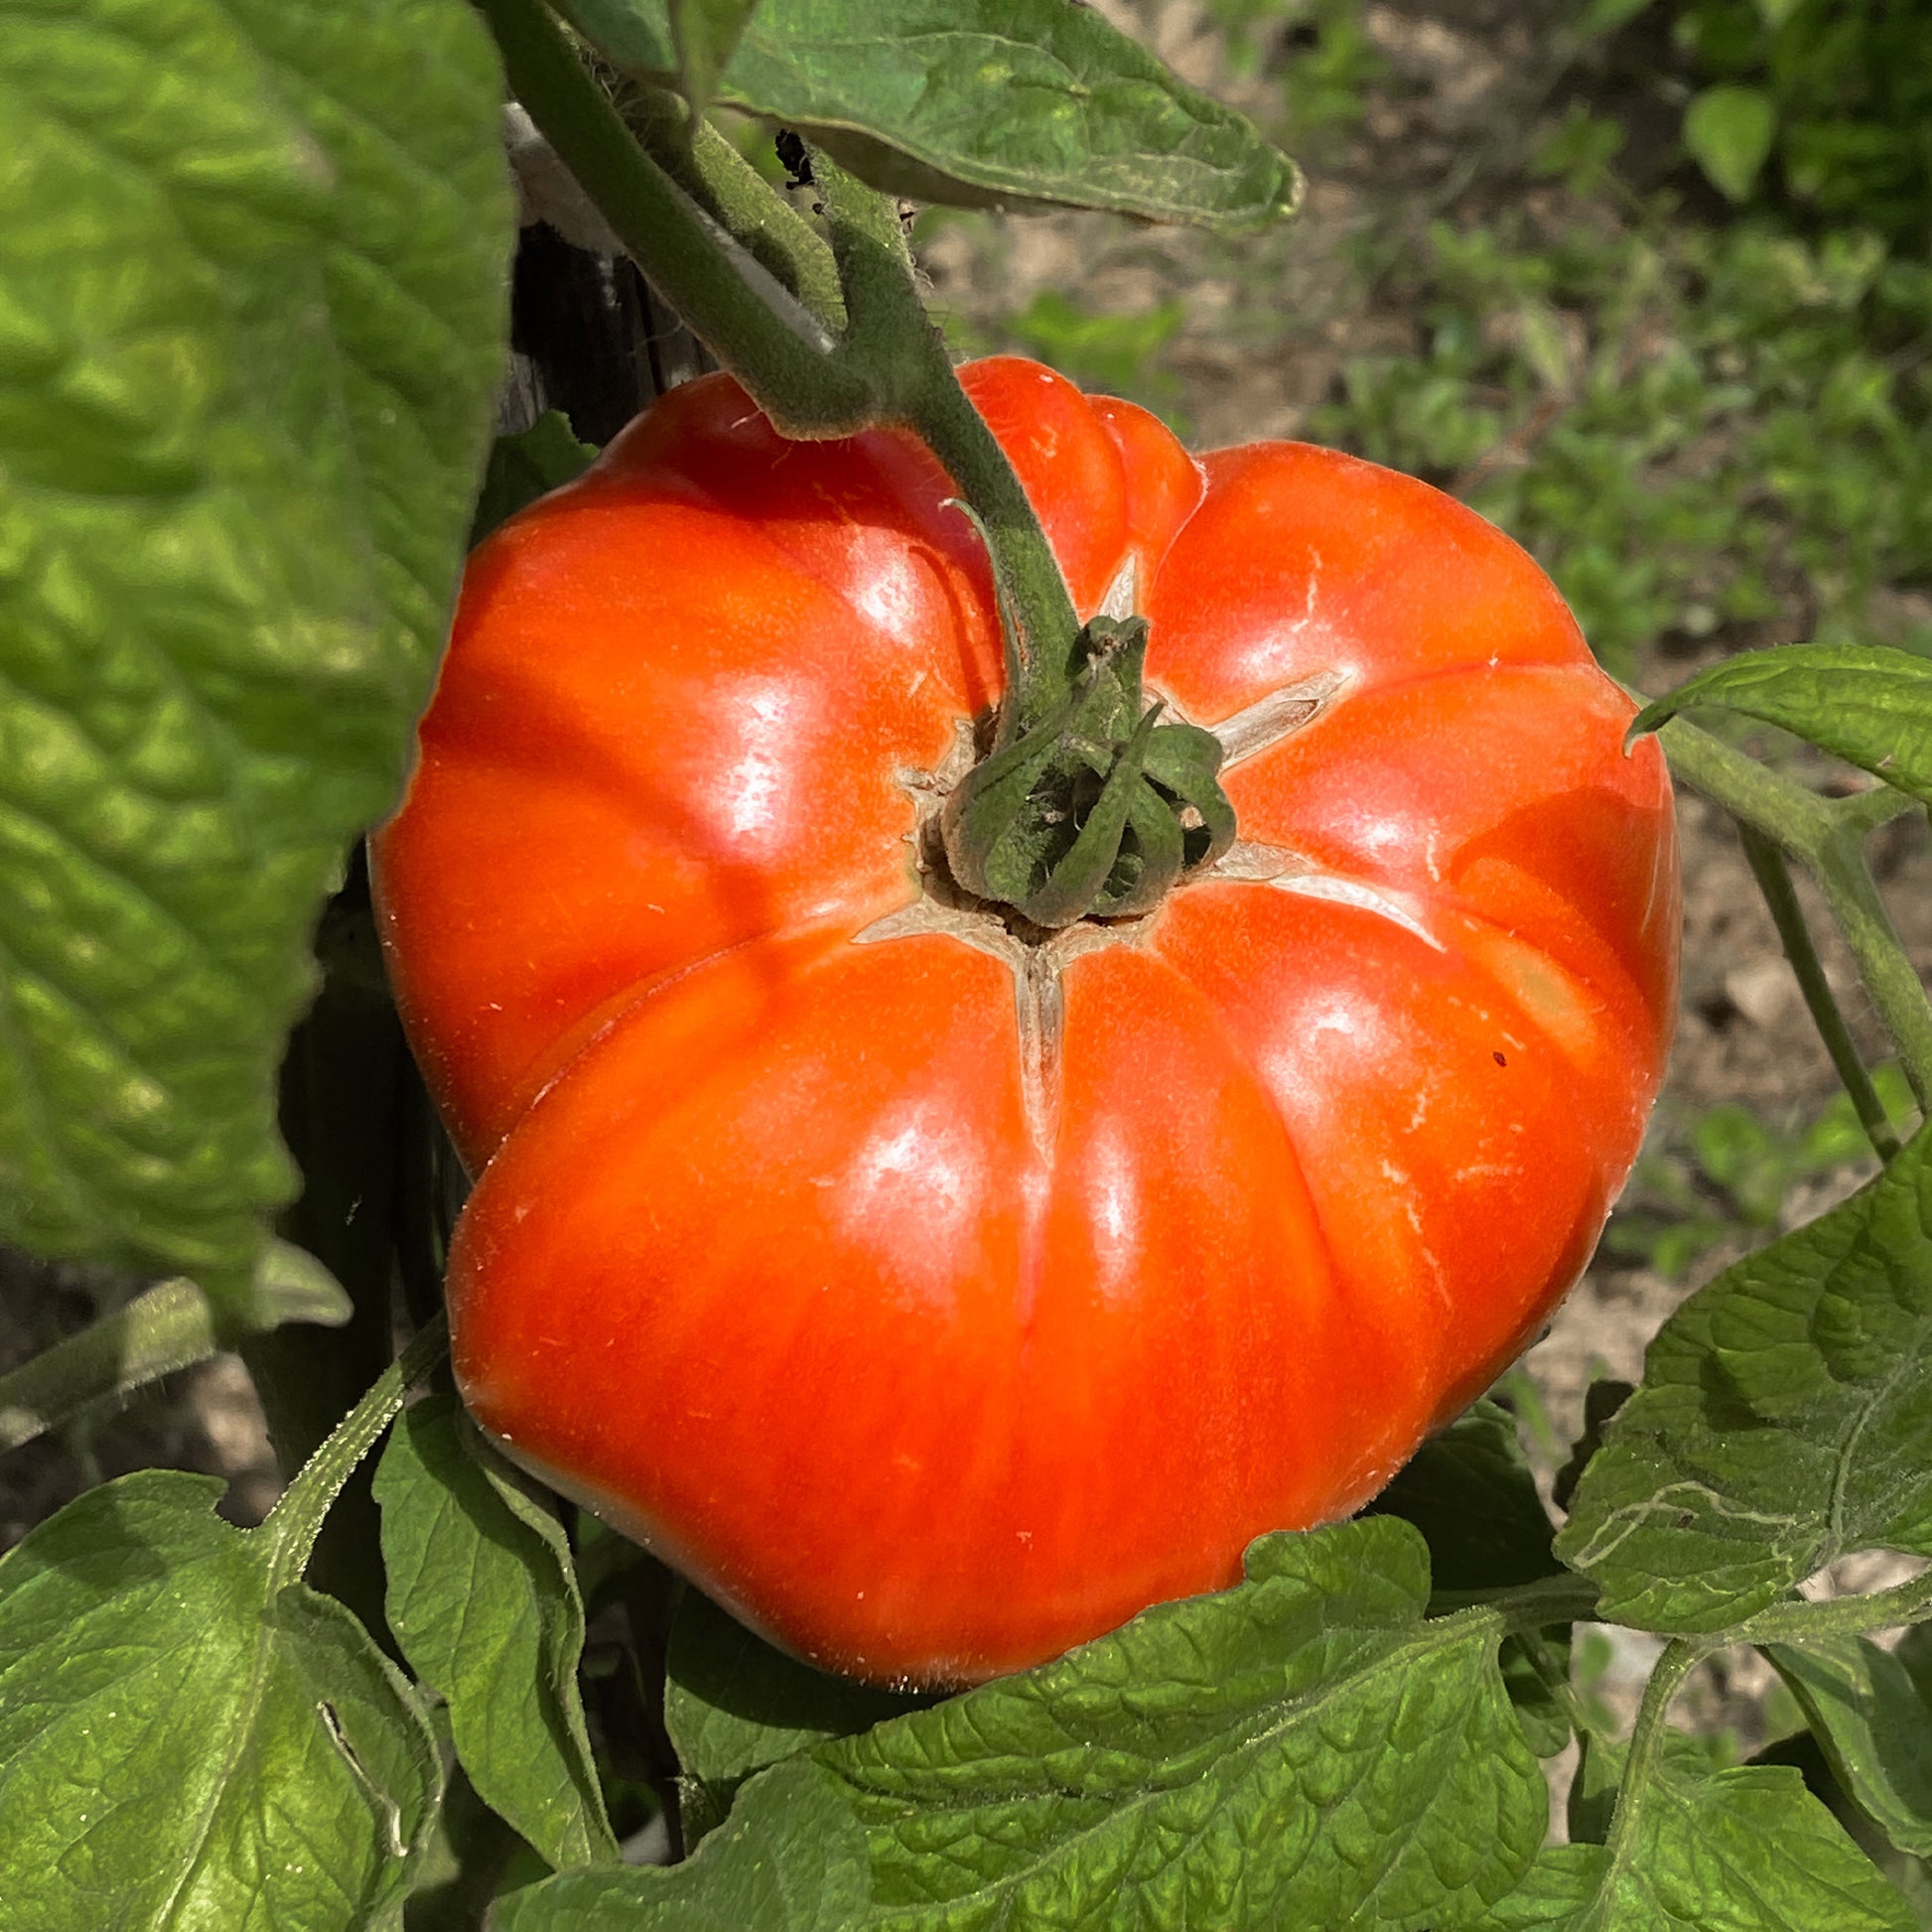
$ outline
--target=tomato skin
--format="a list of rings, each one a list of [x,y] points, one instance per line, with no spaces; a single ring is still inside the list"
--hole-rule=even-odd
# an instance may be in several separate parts
[[[1669,1045],[1679,892],[1668,779],[1653,743],[1621,749],[1632,706],[1597,670],[1557,594],[1518,547],[1463,506],[1412,480],[1305,445],[1257,445],[1192,462],[1154,419],[1010,357],[961,372],[1030,490],[1083,616],[1125,602],[1150,617],[1149,687],[1247,751],[1225,773],[1242,844],[1142,921],[1079,933],[1034,1006],[995,931],[918,930],[914,772],[933,772],[1001,686],[997,625],[986,564],[937,465],[897,434],[788,446],[723,376],[678,389],[621,435],[584,480],[516,517],[474,557],[409,797],[374,849],[383,932],[406,1024],[478,1186],[455,1238],[449,1284],[455,1369],[472,1411],[521,1460],[645,1542],[770,1637],[820,1665],[885,1683],[963,1684],[1040,1661],[1161,1599],[1229,1585],[1253,1536],[1346,1516],[1523,1345],[1582,1269],[1634,1155]]]

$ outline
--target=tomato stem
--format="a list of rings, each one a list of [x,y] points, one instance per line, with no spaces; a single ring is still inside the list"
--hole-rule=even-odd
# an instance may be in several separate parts
[[[1739,831],[1743,848],[1814,1022],[1878,1159],[1888,1161],[1899,1152],[1899,1142],[1830,987],[1799,902],[1783,851],[1754,827],[1740,822]]]
[[[554,18],[537,0],[479,0],[496,38],[511,89],[654,285],[749,390],[783,435],[807,439],[845,436],[879,420],[877,397],[863,373],[834,355],[835,340],[823,320],[755,261],[753,255],[642,150]]]
[[[1889,788],[1839,800],[1825,799],[1679,717],[1670,719],[1656,734],[1678,776],[1805,866],[1818,885],[1854,958],[1867,994],[1892,1038],[1922,1114],[1932,1118],[1932,1000],[1905,950],[1864,858],[1863,842],[1878,825],[1914,807],[1912,798]]]
[[[479,0],[495,34],[513,92],[650,279],[784,436],[828,439],[883,425],[918,435],[949,474],[986,543],[1004,617],[1010,613],[1009,681],[992,755],[949,799],[944,843],[958,886],[1046,929],[1090,916],[1129,916],[1149,911],[1178,878],[1216,860],[1234,838],[1234,814],[1217,781],[1222,748],[1207,732],[1160,719],[1141,693],[1145,623],[1129,634],[1110,617],[1082,626],[1052,549],[1007,454],[966,394],[921,300],[897,206],[822,155],[811,157],[840,297],[835,306],[820,245],[787,205],[666,94],[642,95],[642,146],[540,0]]]
[[[447,1354],[449,1332],[441,1314],[419,1331],[300,1469],[257,1532],[275,1539],[274,1577],[279,1586],[297,1581],[304,1572],[328,1513],[349,1478],[400,1410],[409,1388],[429,1373]]]
[[[837,262],[829,245],[782,196],[774,192],[728,139],[702,117],[693,122],[681,99],[664,88],[639,87],[623,117],[653,161],[818,319],[830,336],[846,328],[845,302]]]

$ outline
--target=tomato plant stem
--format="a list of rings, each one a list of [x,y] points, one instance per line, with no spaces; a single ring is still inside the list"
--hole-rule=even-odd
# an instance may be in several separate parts
[[[1932,1614],[1932,1571],[1881,1591],[1842,1596],[1821,1601],[1789,1601],[1761,1610],[1730,1631],[1719,1634],[1710,1641],[1713,1648],[1739,1642],[1762,1644],[1787,1640],[1867,1634],[1927,1620]]]
[[[909,428],[933,451],[978,518],[998,576],[1018,619],[1022,648],[1017,710],[1030,723],[1059,704],[1071,688],[1079,624],[1062,574],[1009,459],[959,383],[938,331],[923,312],[897,207],[819,154],[812,157],[852,321],[844,351],[855,357],[883,390],[890,417]]]
[[[401,1408],[407,1390],[441,1359],[448,1345],[447,1325],[441,1315],[421,1330],[303,1466],[261,1527],[276,1539],[275,1582],[284,1585],[300,1579],[329,1510],[345,1483]]]
[[[1611,1866],[1601,1889],[1609,1895],[1616,1871],[1629,1863],[1635,1853],[1640,1801],[1661,1763],[1668,1732],[1668,1710],[1684,1680],[1713,1646],[1700,1640],[1677,1638],[1667,1644],[1652,1671],[1637,1714],[1605,1843]]]
[[[642,150],[541,0],[482,0],[515,95],[654,285],[745,386],[782,434],[802,439],[847,435],[879,419],[878,398],[863,374],[833,354],[835,343],[823,321],[778,282]]]
[[[1899,1150],[1899,1143],[1831,989],[1804,916],[1783,852],[1752,825],[1739,824],[1743,850],[1780,936],[1786,954],[1821,1036],[1879,1160],[1888,1162]]]
[[[928,444],[983,523],[1001,579],[1020,620],[1023,671],[1020,710],[1029,720],[1051,710],[1071,685],[1080,627],[1056,562],[1011,464],[961,388],[940,336],[923,311],[896,207],[819,155],[812,159],[830,233],[845,328],[839,336],[823,246],[788,206],[707,128],[686,142],[669,97],[646,108],[643,148],[540,0],[480,0],[497,41],[512,91],[651,281],[785,436],[821,440],[880,425],[908,428]]]
[[[829,335],[845,328],[846,311],[837,262],[829,245],[783,197],[773,191],[730,141],[702,117],[693,123],[679,98],[666,90],[640,87],[626,119],[652,160],[817,318]]]
[[[1826,800],[1681,718],[1672,718],[1657,733],[1674,770],[1682,779],[1806,866],[1818,884],[1854,957],[1868,997],[1891,1036],[1922,1113],[1932,1114],[1932,1001],[1905,951],[1864,859],[1863,842],[1878,823],[1909,808],[1912,801],[1897,793],[1864,794],[1848,800]]]

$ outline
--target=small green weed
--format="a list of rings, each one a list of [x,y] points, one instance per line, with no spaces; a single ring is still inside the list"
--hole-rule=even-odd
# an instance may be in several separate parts
[[[1688,102],[1684,125],[1685,146],[1715,185],[1735,203],[1761,201],[1778,189],[1798,209],[1866,226],[1921,249],[1932,236],[1932,11],[1919,0],[1666,0],[1671,43],[1693,81],[1706,82]],[[1607,29],[1648,10],[1651,0],[1599,0],[1586,24]]]

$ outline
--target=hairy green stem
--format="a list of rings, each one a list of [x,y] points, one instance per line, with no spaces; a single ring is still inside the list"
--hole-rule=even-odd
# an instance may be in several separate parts
[[[273,1575],[278,1587],[301,1577],[332,1503],[401,1408],[408,1389],[441,1360],[448,1346],[447,1325],[440,1315],[418,1333],[303,1466],[261,1527],[276,1540]]]
[[[1006,453],[966,395],[918,296],[912,264],[895,205],[871,191],[817,153],[812,159],[852,319],[845,351],[858,358],[884,390],[890,418],[913,430],[937,457],[978,518],[1020,629],[1021,683],[1016,697],[1020,724],[1031,725],[1055,708],[1071,689],[1079,624],[1063,576]]]
[[[847,435],[879,419],[878,398],[863,374],[833,354],[833,341],[820,319],[755,263],[749,253],[643,152],[541,0],[478,0],[495,35],[512,91],[658,290],[741,382],[782,434],[800,439]]]
[[[1831,989],[1812,939],[1782,850],[1752,825],[1738,825],[1745,855],[1777,929],[1787,957],[1825,1046],[1880,1161],[1889,1161],[1899,1150],[1899,1143]]]
[[[672,157],[668,127],[647,135],[660,158],[641,149],[540,0],[478,0],[491,24],[515,94],[651,281],[786,437],[833,438],[879,424],[910,429],[930,447],[990,535],[994,568],[1019,615],[1023,669],[1019,711],[1028,723],[1050,711],[1071,687],[1080,626],[1056,561],[1009,460],[958,384],[941,337],[923,311],[896,207],[820,156],[814,156],[846,321],[844,335],[833,337],[820,242],[800,240],[796,215],[717,139],[699,137]],[[754,235],[780,248],[779,276],[797,281],[797,298],[753,258]]]
[[[1512,1634],[1594,1617],[1599,1593],[1596,1586],[1586,1577],[1568,1572],[1523,1585],[1512,1585],[1501,1588],[1438,1592],[1432,1596],[1428,1612],[1435,1618],[1477,1608],[1495,1610],[1503,1619],[1501,1634]]]
[[[1635,1849],[1638,1808],[1631,1795],[1642,1789],[1659,1766],[1668,1732],[1668,1710],[1688,1673],[1707,1655],[1710,1647],[1688,1639],[1676,1639],[1667,1644],[1652,1671],[1638,1710],[1606,1842],[1611,1874],[1628,1863]],[[1610,1880],[1607,1875],[1602,1890],[1609,1891]]]
[[[654,162],[818,319],[829,335],[843,331],[847,319],[836,259],[826,242],[783,197],[775,193],[731,142],[701,116],[694,125],[682,100],[665,89],[640,87],[626,99],[623,117]]]
[[[1893,1040],[1922,1112],[1932,1114],[1932,1004],[1897,935],[1863,856],[1863,843],[1874,826],[1909,805],[1886,799],[1825,800],[1681,718],[1672,718],[1657,733],[1677,774],[1739,821],[1801,861],[1816,880],[1854,957],[1869,999]]]
[[[1713,1648],[1735,1643],[1761,1644],[1814,1637],[1867,1634],[1932,1619],[1932,1571],[1884,1590],[1839,1597],[1820,1602],[1794,1601],[1771,1605],[1710,1641]]]

